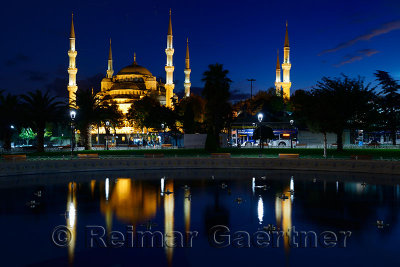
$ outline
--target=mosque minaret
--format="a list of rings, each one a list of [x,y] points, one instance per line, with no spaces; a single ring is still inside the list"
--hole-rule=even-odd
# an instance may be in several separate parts
[[[290,90],[291,86],[290,75],[291,66],[290,57],[290,50],[288,32],[288,25],[286,21],[286,29],[284,47],[284,57],[282,66],[283,76],[282,83],[280,79],[281,70],[279,64],[279,54],[278,57],[276,72],[276,79],[275,84],[277,95],[281,95],[281,90],[283,93],[283,97],[286,99],[290,99]]]
[[[276,93],[279,97],[281,94],[281,90],[282,86],[281,79],[281,71],[279,57],[279,49],[277,52],[277,56],[276,73],[276,78],[275,85],[276,89]]]
[[[166,56],[167,54],[167,62],[165,67],[166,75],[166,82],[165,86],[166,94],[166,106],[168,107],[172,107],[172,97],[174,96],[173,91],[175,86],[173,82],[173,74],[174,70],[173,59],[174,50],[173,45],[172,24],[171,19],[171,11],[170,9],[169,19],[169,23],[167,39],[167,47],[165,50]]]
[[[185,89],[185,97],[189,97],[190,95],[191,82],[190,81],[190,75],[191,71],[190,66],[189,47],[188,38],[187,41],[186,51],[185,66],[185,71],[184,69],[185,77],[185,81],[184,85]]]
[[[73,19],[73,13],[72,15],[71,28],[69,40],[70,40],[70,48],[68,52],[69,60],[69,65],[68,70],[69,78],[68,87],[67,87],[69,95],[69,105],[71,106],[75,105],[76,96],[76,92],[78,88],[76,82],[76,75],[78,70],[76,67],[76,60],[77,52],[75,46],[75,33]]]
[[[113,75],[114,71],[113,68],[112,51],[111,38],[110,38],[109,55],[108,60],[107,77],[107,78],[111,79]]]

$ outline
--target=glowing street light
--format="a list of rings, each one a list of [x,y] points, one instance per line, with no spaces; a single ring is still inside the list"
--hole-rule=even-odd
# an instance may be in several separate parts
[[[110,123],[108,120],[105,122],[106,126],[105,130],[106,134],[106,150],[109,150],[108,143],[108,130]]]
[[[293,148],[293,140],[292,136],[293,136],[292,132],[290,132],[290,136],[291,148]],[[291,126],[292,130],[293,128],[294,120],[290,120],[289,122]]]
[[[262,134],[261,123],[263,119],[263,115],[262,113],[258,113],[258,117],[260,132],[260,149],[262,149]]]
[[[70,114],[71,120],[74,120],[76,116],[76,111],[72,109],[71,111],[70,109]]]
[[[263,115],[264,114],[260,113],[258,115],[258,121],[261,123],[263,119]]]
[[[70,110],[71,126],[71,160],[73,156],[74,145],[75,133],[75,128],[74,121],[76,117],[76,110],[72,109]]]
[[[161,127],[163,131],[163,136],[161,138],[161,147],[162,149],[162,145],[164,141],[163,139],[165,139],[165,124],[163,123],[162,122]]]

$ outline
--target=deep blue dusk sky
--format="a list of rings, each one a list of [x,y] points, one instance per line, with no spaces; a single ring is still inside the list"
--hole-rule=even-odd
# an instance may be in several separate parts
[[[328,1],[321,0],[285,1],[228,1],[208,0],[176,1],[134,0],[126,1],[92,0],[88,1],[8,1],[1,4],[0,17],[2,28],[0,66],[0,88],[17,94],[31,90],[55,87],[66,88],[71,11],[74,12],[77,50],[78,83],[99,73],[105,74],[107,65],[108,39],[112,36],[114,65],[115,72],[133,62],[133,52],[137,52],[137,61],[158,77],[165,77],[164,67],[166,60],[165,51],[169,8],[172,8],[172,17],[175,52],[174,57],[176,89],[183,90],[185,47],[185,39],[189,36],[192,74],[192,86],[202,87],[201,76],[210,63],[222,63],[230,72],[233,91],[249,93],[247,78],[255,78],[254,91],[263,90],[273,86],[275,78],[276,50],[279,49],[282,61],[285,26],[288,19],[292,69],[291,73],[292,90],[310,88],[323,76],[337,76],[343,73],[352,76],[360,75],[373,82],[375,69],[386,70],[400,80],[400,0]],[[100,84],[92,84],[98,88]]]

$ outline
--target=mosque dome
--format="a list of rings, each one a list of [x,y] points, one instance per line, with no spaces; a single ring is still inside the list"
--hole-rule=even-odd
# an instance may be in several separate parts
[[[127,66],[123,68],[119,71],[117,75],[121,75],[136,74],[152,76],[152,74],[148,69],[144,67],[134,63],[134,64]]]
[[[136,53],[134,53],[134,60],[133,64],[130,65],[123,68],[119,71],[117,75],[122,75],[137,74],[141,75],[152,76],[152,73],[146,68],[137,64],[136,61]]]

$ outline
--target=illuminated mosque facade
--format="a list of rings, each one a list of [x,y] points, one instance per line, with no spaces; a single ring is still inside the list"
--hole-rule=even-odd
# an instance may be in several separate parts
[[[165,75],[165,83],[155,76],[146,68],[139,64],[135,54],[134,54],[132,63],[114,74],[111,40],[110,40],[106,75],[101,82],[101,90],[96,94],[100,100],[107,99],[107,101],[112,100],[118,107],[122,114],[126,115],[134,101],[138,100],[147,95],[155,95],[161,104],[173,109],[173,100],[178,101],[177,96],[174,92],[175,85],[173,80],[175,68],[174,69],[173,58],[174,53],[172,27],[171,10],[169,16],[169,22],[167,36],[167,43],[165,51],[166,55]],[[283,53],[284,54],[282,66],[280,63],[279,56],[279,51],[277,57],[275,87],[277,95],[289,100],[291,87],[290,72],[291,68],[289,38],[288,35],[288,25],[286,22],[286,29]],[[68,69],[69,79],[67,88],[69,93],[69,103],[72,107],[76,99],[76,93],[78,89],[76,81],[77,68],[76,63],[77,52],[75,43],[76,39],[72,14],[71,29],[69,40],[70,42],[70,48],[68,52],[69,60],[69,64]],[[115,134],[126,135],[119,140],[121,141],[127,139],[132,140],[132,134],[148,133],[147,129],[137,129],[131,126],[126,119],[122,125],[116,128]],[[184,75],[185,74],[184,86],[185,90],[185,97],[190,96],[191,85],[190,76],[191,73],[189,51],[189,45],[187,39]],[[97,134],[97,143],[100,134],[105,134],[105,127],[98,129],[92,129],[92,134]]]
[[[275,83],[276,93],[278,96],[282,96],[286,99],[290,99],[290,90],[291,86],[290,73],[291,68],[290,55],[290,50],[288,32],[288,25],[286,22],[286,29],[284,47],[284,56],[282,65],[282,69],[281,67],[279,59],[279,49],[278,52],[277,58],[276,73],[276,78]],[[283,71],[282,80],[281,79],[281,70]]]
[[[114,101],[121,112],[126,115],[134,101],[138,100],[147,95],[155,95],[161,104],[173,109],[173,99],[177,100],[177,96],[174,92],[175,85],[173,80],[174,74],[174,70],[173,57],[174,53],[172,27],[171,12],[170,10],[167,38],[167,45],[165,50],[166,58],[165,73],[166,71],[165,83],[156,77],[146,68],[138,64],[135,53],[132,64],[124,67],[115,74],[114,74],[111,38],[110,42],[108,60],[106,75],[101,82],[101,90],[97,95],[100,100],[105,99]],[[70,39],[70,48],[68,52],[69,60],[68,74],[69,74],[68,90],[69,94],[69,103],[71,107],[76,99],[76,93],[78,89],[76,82],[76,75],[78,70],[76,64],[77,51],[75,44],[76,39],[73,20],[72,16]],[[190,90],[191,86],[190,77],[191,69],[190,69],[189,46],[187,39],[185,65],[184,73],[185,75],[184,89],[185,87],[185,97],[190,96]],[[137,133],[142,129],[135,129],[129,125],[126,121],[123,126],[118,128],[118,132],[126,134],[134,132]]]

